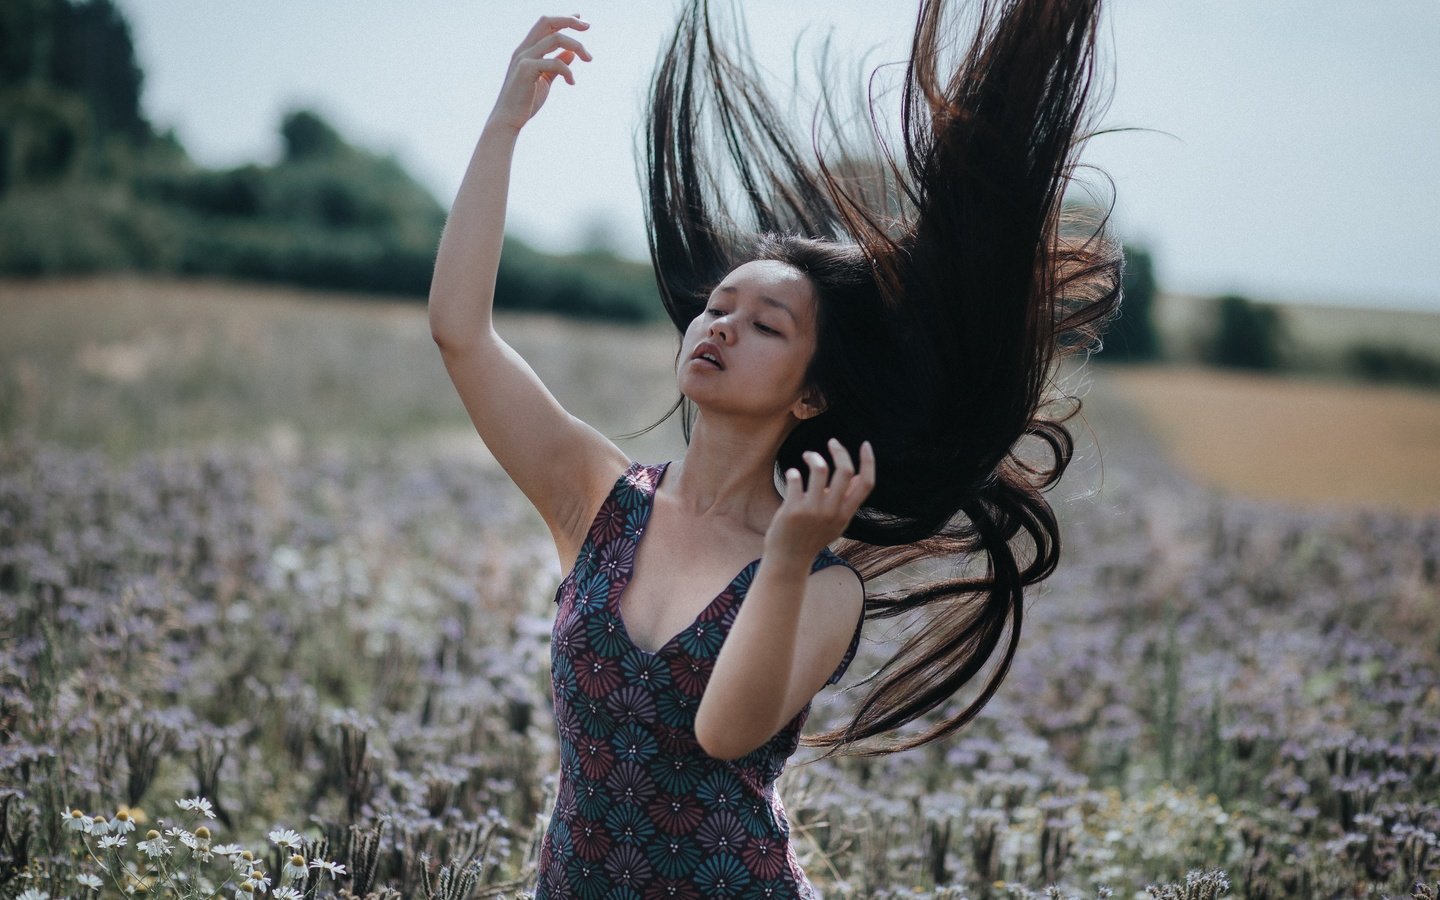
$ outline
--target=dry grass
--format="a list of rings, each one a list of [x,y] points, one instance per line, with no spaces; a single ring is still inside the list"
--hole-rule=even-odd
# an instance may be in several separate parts
[[[1310,504],[1379,506],[1417,511],[1440,509],[1440,394],[1409,388],[1368,386],[1201,369],[1154,367],[1107,368],[1105,381],[1121,399],[1132,402],[1153,425],[1158,438],[1174,460],[1201,480],[1222,488],[1261,498]]]
[[[0,433],[26,432],[70,446],[100,448],[118,460],[147,449],[256,441],[285,447],[298,441],[375,440],[390,444],[422,439],[485,457],[430,335],[425,301],[208,281],[110,277],[48,281],[0,281]],[[568,410],[613,436],[633,431],[659,418],[674,400],[674,335],[664,329],[573,323],[548,316],[496,315],[499,332],[525,357]],[[641,459],[663,452],[677,439],[668,429],[621,445]]]
[[[25,431],[72,446],[100,447],[120,458],[145,449],[258,441],[282,451],[300,441],[367,439],[450,456],[488,458],[451,385],[432,341],[423,301],[206,281],[110,277],[53,281],[0,281],[0,433]],[[1185,368],[1095,366],[1085,411],[1102,450],[1151,452],[1149,430],[1177,464],[1214,486],[1282,501],[1432,510],[1440,506],[1440,394],[1390,387],[1359,386]],[[661,415],[673,400],[674,335],[669,329],[583,324],[541,316],[500,315],[499,328],[570,411],[613,437],[640,428]],[[670,459],[682,449],[673,421],[650,435],[620,444],[637,459]],[[1068,480],[1084,478],[1082,462]]]

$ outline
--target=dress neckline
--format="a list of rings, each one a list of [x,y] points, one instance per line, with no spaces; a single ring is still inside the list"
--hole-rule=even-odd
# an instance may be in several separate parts
[[[670,465],[668,461],[658,464],[654,482],[644,494],[645,513],[641,529],[633,540],[634,545],[630,566],[621,574],[622,582],[618,590],[613,592],[610,601],[611,609],[627,642],[638,651],[648,656],[659,656],[697,626],[710,613],[714,606],[729,594],[736,584],[762,562],[759,556],[740,570],[696,615],[688,624],[654,650],[648,650],[634,641],[625,622],[621,609],[621,602],[633,579],[638,561],[640,543],[648,532],[657,494],[661,483]]]

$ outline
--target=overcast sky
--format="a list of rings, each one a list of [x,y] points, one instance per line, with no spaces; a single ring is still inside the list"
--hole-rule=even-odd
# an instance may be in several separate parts
[[[1239,292],[1260,299],[1440,309],[1440,1],[1398,0],[1364,4],[1337,0],[1114,0],[1104,15],[1102,61],[1114,94],[1104,124],[1157,130],[1097,137],[1084,156],[1115,180],[1119,234],[1152,250],[1163,287],[1191,293]],[[397,157],[448,209],[515,46],[540,14],[580,13],[593,25],[581,38],[596,59],[575,64],[577,86],[560,84],[520,139],[510,191],[508,230],[545,249],[568,250],[601,223],[622,254],[646,257],[634,141],[646,82],[678,1],[567,0],[567,5],[469,0],[244,0],[117,0],[130,21],[146,79],[143,104],[158,127],[173,127],[194,158],[211,167],[275,161],[279,153],[278,125],[285,110],[302,105],[319,110],[352,142]],[[823,4],[746,0],[744,13],[761,64],[788,79],[793,41],[808,26],[807,41],[833,27],[835,46],[875,64],[903,58],[916,5],[908,0],[831,0]],[[858,78],[854,68],[831,73],[837,80]]]

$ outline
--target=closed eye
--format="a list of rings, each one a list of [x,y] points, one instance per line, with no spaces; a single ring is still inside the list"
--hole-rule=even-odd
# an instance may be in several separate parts
[[[756,325],[757,329],[764,333],[772,335],[780,335],[779,331],[765,324],[757,322]]]

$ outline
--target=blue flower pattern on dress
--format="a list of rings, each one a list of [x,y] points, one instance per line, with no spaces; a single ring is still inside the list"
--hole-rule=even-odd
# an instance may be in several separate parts
[[[552,630],[552,689],[562,765],[555,807],[541,847],[536,899],[551,898],[811,898],[816,893],[800,868],[789,841],[789,824],[774,784],[796,747],[811,706],[807,705],[768,742],[740,759],[723,762],[707,755],[694,738],[694,718],[715,661],[760,563],[752,560],[690,625],[653,653],[634,645],[619,614],[619,598],[633,574],[637,546],[649,519],[654,494],[668,464],[630,464],[597,513],[575,564],[556,591],[557,614]],[[826,684],[836,684],[848,667],[858,646],[863,618],[842,661]],[[847,562],[827,549],[816,557],[811,572]]]

